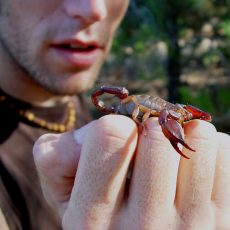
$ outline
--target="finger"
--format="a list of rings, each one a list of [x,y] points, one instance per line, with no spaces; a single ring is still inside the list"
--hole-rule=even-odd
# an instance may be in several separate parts
[[[174,150],[169,141],[163,134],[157,119],[151,118],[146,121],[145,126],[146,135],[141,135],[135,160],[135,161],[130,190],[130,197],[128,203],[128,209],[132,217],[137,220],[142,226],[136,227],[134,228],[140,229],[144,226],[148,229],[152,228],[161,229],[167,229],[170,220],[167,220],[173,211],[176,188],[176,184],[179,159],[179,154]]]
[[[197,225],[197,229],[209,229],[208,226],[212,226],[214,220],[213,215],[213,211],[211,203],[211,197],[214,180],[215,167],[218,143],[217,138],[217,133],[215,127],[210,123],[203,121],[196,120],[190,122],[185,125],[185,136],[186,141],[196,152],[191,154],[192,156],[190,160],[181,159],[179,168],[177,192],[176,197],[176,205],[180,214],[181,223],[186,224],[180,227],[184,229],[190,226],[191,222],[194,221],[199,224]],[[189,155],[189,150],[183,149],[183,154]]]
[[[217,224],[216,229],[230,229],[230,136],[226,134],[220,133],[218,135],[219,144],[217,160],[215,175],[215,178],[213,191],[212,198],[216,206],[216,216]]]
[[[42,136],[36,141],[33,149],[33,153],[35,162],[40,179],[44,195],[47,200],[51,205],[59,208],[62,213],[63,209],[66,205],[66,202],[69,200],[73,185],[79,159],[81,150],[81,143],[76,141],[77,136],[81,136],[81,140],[86,135],[87,131],[93,123],[93,121],[87,125],[73,133],[72,132],[61,134],[47,134]]]
[[[63,226],[72,229],[108,229],[114,210],[123,194],[122,193],[127,175],[128,168],[136,147],[137,139],[137,131],[136,124],[130,119],[126,117],[117,115],[109,115],[103,117],[97,121],[88,134],[83,143],[82,150],[74,186],[69,204],[63,220]]]

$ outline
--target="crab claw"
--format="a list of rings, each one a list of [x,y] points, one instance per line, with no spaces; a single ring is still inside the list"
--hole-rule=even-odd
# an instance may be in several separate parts
[[[195,107],[191,105],[184,105],[183,108],[185,109],[193,115],[193,118],[191,119],[198,119],[206,121],[210,121],[209,122],[213,119],[212,118],[210,114]]]
[[[182,126],[175,120],[171,118],[167,117],[169,116],[169,113],[165,110],[163,110],[160,114],[159,118],[159,122],[161,126],[163,132],[166,137],[167,137],[174,148],[179,154],[185,158],[189,159],[189,157],[188,157],[182,153],[183,152],[179,149],[178,144],[179,143],[186,148],[192,151],[196,151],[193,149],[185,143],[184,138],[184,134]]]

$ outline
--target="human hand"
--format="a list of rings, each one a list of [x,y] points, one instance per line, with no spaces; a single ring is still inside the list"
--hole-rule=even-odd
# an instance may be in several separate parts
[[[225,229],[230,229],[230,138],[227,134],[217,133],[212,124],[202,121],[195,120],[185,124],[186,142],[197,151],[193,154],[188,150],[183,150],[186,155],[192,154],[190,161],[178,155],[164,136],[156,119],[151,117],[145,124],[147,135],[140,134],[138,139],[138,133],[135,123],[127,117],[116,115],[108,115],[76,131],[74,135],[70,133],[56,135],[52,134],[42,136],[36,143],[34,149],[34,157],[44,194],[48,202],[59,211],[64,229],[158,229],[167,230],[194,229],[198,230]],[[136,159],[132,168],[132,178],[127,180],[127,175],[132,159]]]

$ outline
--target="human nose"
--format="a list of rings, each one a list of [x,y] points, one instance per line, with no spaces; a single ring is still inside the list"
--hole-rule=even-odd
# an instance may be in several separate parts
[[[105,0],[66,0],[64,3],[64,8],[66,12],[69,16],[78,18],[84,21],[85,23],[90,24],[95,23],[93,22],[99,21],[103,19],[107,16],[107,10]]]

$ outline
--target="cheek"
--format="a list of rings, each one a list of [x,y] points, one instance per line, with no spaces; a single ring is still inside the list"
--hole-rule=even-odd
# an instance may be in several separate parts
[[[36,25],[45,18],[48,17],[58,8],[60,0],[49,0],[49,4],[48,5],[47,0],[9,0],[9,2],[2,4],[1,11],[3,11],[3,17],[8,20],[9,23],[12,28],[17,30],[21,29],[23,33],[24,32],[28,32],[26,33],[32,32],[33,29],[36,28]]]
[[[108,47],[106,54],[107,54],[111,46],[112,40],[117,29],[120,24],[120,23],[124,16],[128,6],[129,2],[128,0],[119,0],[115,1],[111,0],[108,0],[107,3],[107,16],[103,23],[104,25],[105,26],[101,26],[99,30],[101,30],[101,34],[104,34],[104,38],[105,36],[107,41],[108,40]]]
[[[7,0],[3,2],[5,3],[1,3],[0,14],[0,22],[1,32],[4,37],[4,33],[8,33],[8,36],[16,40],[20,43],[20,39],[23,40],[22,42],[28,41],[30,37],[36,29],[37,25],[55,9],[55,4],[52,4],[52,2],[58,2],[55,0],[50,0],[50,4],[47,4],[45,0]]]
[[[116,27],[118,27],[119,24],[123,18],[128,6],[129,2],[128,0],[116,0],[118,1],[107,0],[109,1],[108,6],[108,16],[110,23],[111,23]]]

